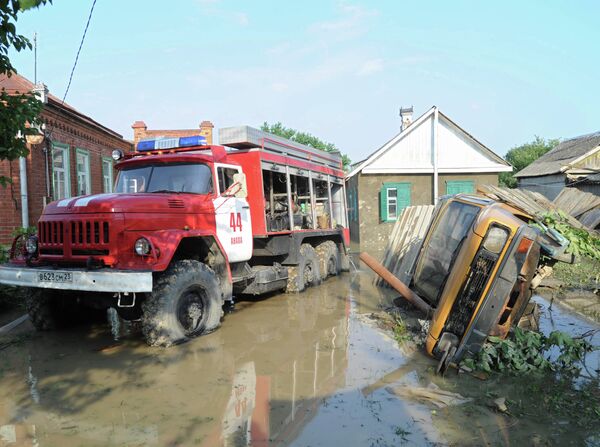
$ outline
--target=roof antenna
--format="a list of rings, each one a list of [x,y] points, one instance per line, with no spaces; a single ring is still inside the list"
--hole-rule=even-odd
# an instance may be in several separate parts
[[[37,85],[37,32],[34,32],[33,40],[34,52],[34,85]]]

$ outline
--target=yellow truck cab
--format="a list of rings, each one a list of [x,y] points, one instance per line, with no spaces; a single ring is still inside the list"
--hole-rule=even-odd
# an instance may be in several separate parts
[[[411,288],[435,309],[430,325],[426,343],[427,352],[440,360],[438,370],[443,372],[451,362],[457,362],[469,351],[474,353],[480,350],[488,335],[505,337],[513,324],[517,323],[523,313],[531,295],[530,285],[538,267],[540,256],[539,231],[528,223],[533,219],[524,212],[505,204],[481,197],[468,195],[442,197],[437,207],[416,263]]]

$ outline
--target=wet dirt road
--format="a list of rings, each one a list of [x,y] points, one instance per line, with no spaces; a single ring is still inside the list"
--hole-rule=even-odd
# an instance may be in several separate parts
[[[491,410],[485,397],[487,385],[471,377],[451,375],[443,379],[433,376],[433,361],[420,353],[398,347],[397,342],[377,327],[371,315],[390,305],[393,296],[372,287],[370,273],[347,274],[299,295],[276,295],[264,300],[239,302],[217,332],[169,349],[147,348],[136,327],[113,318],[112,323],[57,333],[34,333],[28,326],[0,341],[0,383],[0,445],[50,446],[137,445],[265,446],[274,445],[318,446],[341,445],[532,445],[581,444],[595,439],[562,422],[554,432],[536,418],[518,419]],[[389,386],[425,387],[430,384],[474,398],[470,403],[439,409],[428,404],[392,395]]]

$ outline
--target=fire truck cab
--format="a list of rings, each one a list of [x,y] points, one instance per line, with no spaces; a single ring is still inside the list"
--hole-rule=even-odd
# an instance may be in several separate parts
[[[133,154],[113,153],[118,173],[114,193],[67,198],[48,204],[38,222],[37,235],[17,238],[13,244],[10,263],[0,267],[0,283],[27,287],[27,305],[33,324],[40,330],[56,328],[81,321],[112,307],[125,319],[141,319],[143,333],[149,345],[167,346],[214,330],[221,324],[223,301],[231,301],[236,294],[261,294],[278,291],[299,292],[348,267],[347,247],[349,236],[341,154],[321,151],[245,126],[219,129],[220,146],[207,146],[202,136],[141,140]]]

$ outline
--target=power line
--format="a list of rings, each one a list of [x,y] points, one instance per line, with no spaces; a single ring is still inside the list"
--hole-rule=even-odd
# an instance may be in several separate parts
[[[68,83],[66,90],[62,99],[62,104],[64,105],[65,100],[70,88],[75,69],[77,65],[79,57],[86,35],[92,16],[96,2],[98,0],[94,0],[91,7],[90,11],[84,31],[75,59],[70,75]]]

